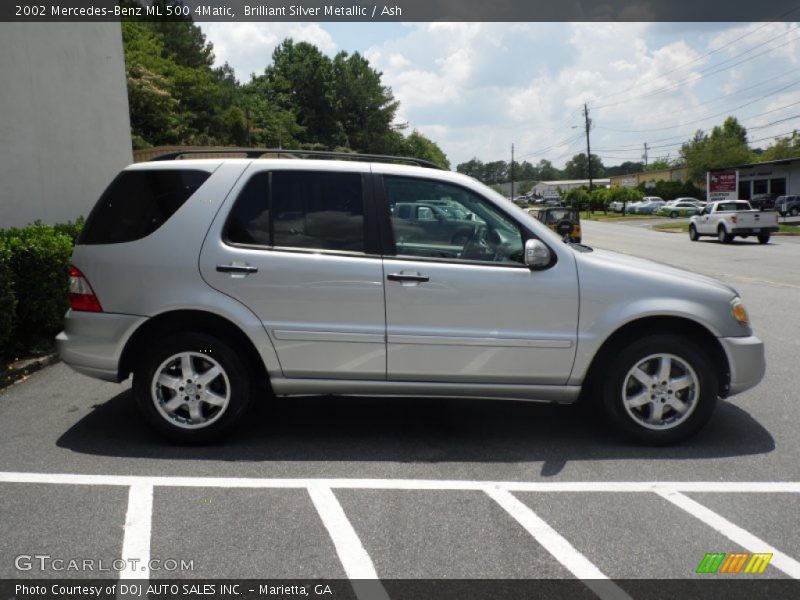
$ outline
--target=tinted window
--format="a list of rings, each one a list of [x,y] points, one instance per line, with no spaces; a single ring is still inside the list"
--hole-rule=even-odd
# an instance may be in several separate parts
[[[260,173],[251,178],[239,196],[226,225],[226,238],[229,242],[286,247],[364,252],[364,217],[361,175],[356,173],[293,172],[277,171],[271,173]]]
[[[241,192],[229,217],[226,227],[226,239],[234,243],[264,245],[271,245],[271,240],[269,232],[269,202],[268,198],[269,184],[269,173],[263,172],[252,177]]]
[[[91,212],[77,243],[82,244],[107,244],[127,242],[143,238],[154,232],[174,214],[180,207],[210,176],[209,172],[194,170],[177,170],[124,171],[111,183]]]
[[[272,183],[272,206],[274,217],[274,246],[283,246],[335,250],[364,251],[364,229],[363,198],[360,173],[274,172]]]

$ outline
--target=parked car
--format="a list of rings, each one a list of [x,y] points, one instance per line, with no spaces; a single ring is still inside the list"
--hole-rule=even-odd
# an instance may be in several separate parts
[[[558,234],[476,180],[417,159],[383,162],[384,157],[302,151],[303,158],[261,158],[265,150],[236,150],[246,158],[182,160],[186,150],[127,167],[112,182],[92,209],[74,249],[70,279],[70,307],[57,340],[60,357],[77,372],[118,383],[133,374],[133,402],[155,430],[181,443],[202,443],[229,433],[253,401],[272,396],[331,395],[449,397],[596,403],[616,429],[639,442],[668,445],[697,432],[711,417],[717,398],[732,396],[758,384],[765,371],[764,345],[753,333],[741,299],[733,288],[714,279],[633,257],[562,242]],[[463,243],[443,243],[434,225],[449,226],[446,220],[434,221],[427,237],[406,240],[398,214],[400,206],[419,206],[432,199],[455,201],[483,221]]]
[[[689,216],[697,214],[700,210],[699,205],[693,201],[679,199],[665,204],[664,206],[657,210],[656,214],[673,218]]]
[[[577,208],[567,207],[543,207],[526,209],[527,213],[546,225],[560,236],[566,241],[570,242],[581,243],[581,237],[580,212]]]
[[[777,214],[773,211],[755,211],[747,201],[736,200],[734,201],[721,201],[709,203],[698,215],[692,217],[689,228],[689,236],[692,241],[696,241],[703,235],[716,235],[721,243],[729,243],[737,236],[745,238],[755,235],[761,244],[765,244],[769,241],[771,234],[778,231]]]
[[[752,208],[759,210],[770,210],[774,208],[778,195],[773,193],[754,194],[749,201]]]
[[[660,199],[658,200],[654,200],[644,201],[636,205],[635,208],[631,208],[630,212],[634,214],[653,214],[665,204],[665,201]]]
[[[790,216],[794,217],[800,215],[800,196],[796,195],[787,195],[783,196],[779,196],[775,201],[774,208],[782,217]]]

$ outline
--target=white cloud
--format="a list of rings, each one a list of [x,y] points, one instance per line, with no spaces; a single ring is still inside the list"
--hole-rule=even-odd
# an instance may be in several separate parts
[[[233,66],[239,79],[244,82],[249,81],[251,73],[261,74],[271,62],[272,53],[275,47],[286,38],[292,38],[296,41],[304,41],[314,44],[322,51],[331,55],[338,49],[331,36],[319,23],[282,23],[243,22],[239,23],[205,23],[202,28],[213,45],[217,65],[227,62]]]
[[[679,27],[653,23],[415,23],[392,29],[390,35],[381,38],[368,29],[370,41],[359,47],[359,35],[332,37],[333,26],[312,24],[208,24],[218,57],[232,61],[240,77],[251,70],[260,71],[269,61],[273,47],[288,35],[314,43],[329,54],[340,48],[349,52],[359,51],[367,57],[400,102],[399,119],[439,143],[454,165],[475,156],[485,161],[507,159],[513,142],[518,154],[535,163],[544,157],[562,165],[572,154],[585,151],[582,109],[588,102],[593,123],[592,142],[608,165],[639,159],[642,143],[665,146],[654,154],[676,156],[680,143],[700,127],[707,130],[723,121],[725,113],[750,99],[765,98],[735,113],[745,125],[760,126],[800,112],[779,111],[763,119],[752,116],[790,102],[794,87],[781,92],[778,88],[795,80],[796,64],[800,58],[800,30],[796,24],[781,23]],[[759,130],[757,138],[791,129],[797,121]],[[760,44],[765,44],[738,58],[728,60]],[[720,112],[723,116],[691,123]],[[743,60],[770,49],[764,56]],[[772,84],[752,85],[771,78]]]

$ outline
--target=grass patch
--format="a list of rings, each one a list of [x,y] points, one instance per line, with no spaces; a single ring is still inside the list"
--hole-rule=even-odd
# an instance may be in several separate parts
[[[581,219],[600,221],[609,221],[611,222],[618,221],[637,220],[659,218],[656,215],[624,215],[612,212],[604,213],[601,211],[595,211],[591,212],[581,211]]]
[[[655,225],[651,228],[656,230],[674,233],[688,233],[689,226],[689,222],[676,222],[674,223],[663,223]],[[779,224],[779,231],[775,235],[800,236],[800,226],[791,224]]]

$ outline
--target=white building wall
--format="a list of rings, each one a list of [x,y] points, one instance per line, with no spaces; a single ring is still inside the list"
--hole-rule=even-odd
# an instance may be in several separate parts
[[[129,114],[120,23],[0,23],[0,228],[25,225],[37,219],[52,224],[86,216],[105,187],[121,168],[132,162]]]

